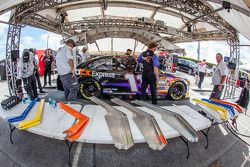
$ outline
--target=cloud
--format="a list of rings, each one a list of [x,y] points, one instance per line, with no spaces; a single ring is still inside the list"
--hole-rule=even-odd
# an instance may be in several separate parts
[[[6,58],[5,57],[6,44],[7,36],[8,26],[9,25],[5,24],[0,23],[0,59]],[[0,20],[4,21],[8,21],[10,16],[10,12],[6,13],[0,16]]]
[[[53,33],[49,33],[51,32],[47,33],[41,34],[40,39],[43,44],[44,47],[39,49],[46,49],[47,47],[47,40],[48,42],[48,47],[54,50],[58,50],[58,47],[59,49],[62,45],[60,43],[63,38],[61,37],[63,36]]]
[[[22,39],[22,44],[26,46],[31,46],[33,43],[34,39],[30,36],[24,36]]]

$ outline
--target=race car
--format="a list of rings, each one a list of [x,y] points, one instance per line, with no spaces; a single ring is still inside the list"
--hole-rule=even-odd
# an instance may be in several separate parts
[[[89,60],[77,66],[76,75],[78,77],[79,85],[79,91],[80,95],[87,99],[94,96],[98,97],[102,95],[140,95],[141,91],[141,85],[142,71],[141,64],[134,65],[134,68],[130,69],[126,69],[126,64],[122,63],[124,59],[128,58],[124,56],[101,56]],[[159,75],[159,80],[157,84],[157,95],[162,96],[169,97],[175,100],[179,100],[180,99],[188,96],[189,92],[189,87],[190,83],[187,79],[168,73],[163,72],[161,71]],[[149,88],[147,92],[149,96],[150,94]]]

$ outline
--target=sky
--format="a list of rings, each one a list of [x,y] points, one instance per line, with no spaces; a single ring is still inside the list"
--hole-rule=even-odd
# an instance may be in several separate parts
[[[23,50],[25,48],[35,48],[38,50],[42,50],[47,48],[47,40],[49,48],[56,50],[61,46],[60,42],[63,38],[61,36],[47,31],[31,27],[26,27],[22,29],[20,46],[20,50]],[[200,59],[206,59],[208,62],[215,63],[215,54],[219,52],[225,56],[229,56],[229,47],[227,43],[222,41],[205,41],[200,43],[201,49]],[[113,47],[115,51],[124,51],[128,48],[134,49],[134,39],[114,39],[113,43],[115,43]],[[0,59],[4,59],[5,57],[6,38],[7,38],[8,25],[0,24]],[[187,43],[181,43],[176,45],[186,50],[187,57],[198,58],[197,54],[198,42],[189,42]],[[111,38],[107,38],[103,39],[97,41],[101,51],[111,51]],[[250,47],[241,47],[241,54],[240,52],[241,61],[245,64],[250,65],[250,59],[248,58],[250,53]],[[240,44],[250,45],[250,41],[241,35],[240,36]],[[0,16],[0,20],[7,21],[9,17],[9,13]],[[89,51],[97,51],[95,44],[89,44]],[[144,46],[143,44],[139,43],[137,47],[136,51],[141,52]]]

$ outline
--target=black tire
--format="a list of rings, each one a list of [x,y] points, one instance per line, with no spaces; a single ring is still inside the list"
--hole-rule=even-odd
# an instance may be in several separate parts
[[[102,88],[99,82],[91,78],[87,78],[89,79],[86,79],[80,82],[80,94],[83,98],[88,99],[89,99],[94,96],[96,97],[100,97],[102,93]]]
[[[186,91],[186,87],[184,83],[179,81],[178,81],[174,83],[173,83],[169,89],[168,94],[169,97],[174,100],[179,100],[185,97]]]
[[[189,75],[192,75],[193,74],[193,70],[191,69],[189,69],[188,72]]]

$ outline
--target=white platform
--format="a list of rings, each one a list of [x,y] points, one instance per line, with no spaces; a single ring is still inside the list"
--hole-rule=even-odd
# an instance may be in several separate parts
[[[58,108],[54,108],[50,107],[46,102],[43,114],[43,119],[41,124],[31,128],[27,129],[29,132],[55,139],[64,140],[65,135],[62,132],[69,128],[74,124],[75,118]],[[96,105],[86,105],[83,109],[82,113],[89,117],[90,121],[82,134],[78,139],[78,142],[94,143],[101,144],[114,144],[106,122],[104,116],[107,111],[100,106]],[[162,108],[165,108],[182,115],[197,131],[205,129],[211,126],[211,122],[206,118],[199,114],[198,112],[187,106],[165,106]],[[147,108],[143,107],[138,107],[143,110],[155,116],[156,119],[164,135],[167,139],[177,137],[181,135],[161,119],[161,116],[155,112]],[[144,138],[134,122],[132,118],[132,113],[123,107],[117,105],[116,108],[127,114],[133,137],[135,143],[145,142]],[[0,112],[0,117],[4,118],[21,114],[27,106],[27,104],[22,104],[22,103],[7,111],[4,111],[2,108]],[[36,111],[39,103],[37,103],[30,112],[25,120],[33,118]],[[71,107],[79,111],[82,105],[74,104],[70,104]],[[12,125],[16,125],[19,123],[15,123]]]

